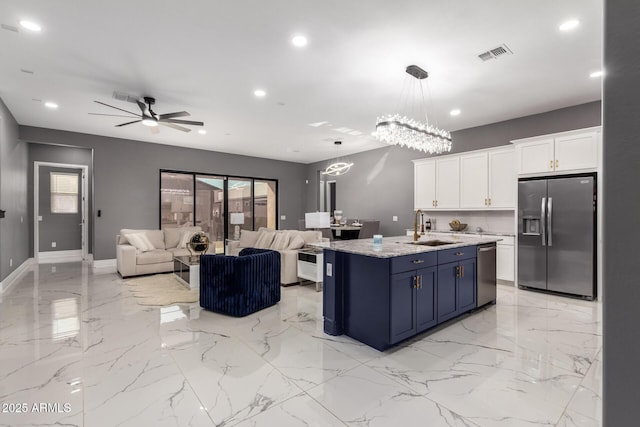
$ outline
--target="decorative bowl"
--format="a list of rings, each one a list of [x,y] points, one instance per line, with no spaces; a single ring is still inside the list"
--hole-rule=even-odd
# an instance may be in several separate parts
[[[461,223],[458,221],[453,221],[449,223],[450,226],[453,231],[462,231],[466,229],[467,228],[467,224]]]

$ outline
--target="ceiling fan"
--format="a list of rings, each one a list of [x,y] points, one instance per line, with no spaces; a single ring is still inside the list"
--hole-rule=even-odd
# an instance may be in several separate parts
[[[145,97],[134,101],[140,109],[140,113],[136,113],[98,101],[93,101],[99,104],[128,113],[130,116],[119,115],[115,114],[89,113],[91,115],[98,115],[116,117],[121,117],[136,118],[136,120],[116,125],[114,127],[120,127],[136,123],[140,123],[149,127],[152,133],[158,133],[158,125],[161,125],[185,132],[189,132],[192,130],[181,125],[203,126],[205,124],[199,121],[179,120],[175,118],[190,116],[188,112],[184,111],[164,114],[157,114],[152,110],[151,106],[155,104],[155,98],[151,97]]]

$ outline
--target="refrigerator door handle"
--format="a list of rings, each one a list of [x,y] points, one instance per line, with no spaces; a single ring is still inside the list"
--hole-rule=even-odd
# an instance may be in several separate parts
[[[542,246],[546,246],[546,226],[543,221],[544,221],[546,209],[546,197],[543,197],[541,203],[541,207],[540,218],[542,223],[541,230],[541,236]]]
[[[553,233],[552,222],[552,198],[550,197],[548,198],[547,207],[547,220],[546,218],[547,226],[548,242],[548,246],[552,246],[552,237]]]

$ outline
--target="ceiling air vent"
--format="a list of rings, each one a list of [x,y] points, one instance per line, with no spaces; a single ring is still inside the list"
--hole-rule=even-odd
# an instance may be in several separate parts
[[[489,50],[478,55],[479,58],[484,61],[487,61],[491,59],[495,59],[500,56],[507,55],[512,55],[513,53],[507,46],[505,43],[495,48]]]
[[[5,30],[16,32],[16,33],[20,31],[18,29],[17,27],[5,24],[1,24],[0,27]]]
[[[131,96],[125,93],[114,91],[113,94],[113,98],[117,100],[122,101],[134,103],[136,103],[137,99],[137,98]]]

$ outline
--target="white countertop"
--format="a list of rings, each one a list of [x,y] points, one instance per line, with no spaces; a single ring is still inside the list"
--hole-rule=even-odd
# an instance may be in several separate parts
[[[448,230],[431,230],[431,233],[436,233],[459,234],[480,235],[482,236],[487,235],[500,236],[515,237],[515,233],[499,232],[493,232],[484,230],[480,232],[475,231],[471,230],[458,231]],[[413,233],[413,229],[407,229],[407,232]]]
[[[451,242],[451,244],[436,246],[432,246],[411,244],[413,238],[409,236],[400,236],[384,237],[382,245],[376,248],[373,243],[373,239],[360,239],[354,240],[332,241],[328,246],[324,245],[324,247],[332,250],[382,258],[387,258],[449,249],[459,247],[497,242],[502,239],[494,237],[473,237],[459,233],[454,233],[449,237],[443,238],[442,236],[427,233],[420,237],[419,241],[440,240]]]

